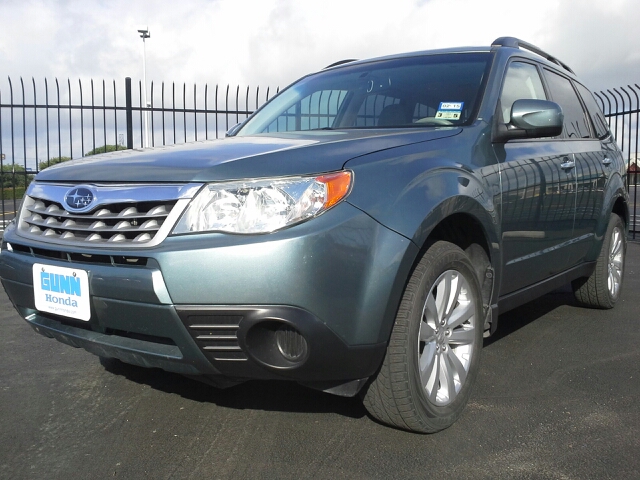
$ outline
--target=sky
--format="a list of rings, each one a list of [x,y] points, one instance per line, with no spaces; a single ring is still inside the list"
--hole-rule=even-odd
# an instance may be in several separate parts
[[[499,36],[515,36],[538,46],[567,63],[594,90],[640,82],[640,2],[635,0],[402,0],[177,0],[0,0],[2,31],[0,35],[0,90],[6,78],[63,79],[89,78],[121,81],[126,75],[138,80],[142,78],[142,44],[137,28],[148,26],[152,36],[147,41],[147,77],[149,81],[163,82],[285,86],[305,74],[344,58],[367,58],[395,53],[446,47],[488,45]]]
[[[137,85],[143,78],[143,43],[137,30],[148,26],[151,36],[146,42],[147,85],[154,81],[156,99],[162,82],[192,92],[196,83],[201,93],[206,83],[211,92],[216,87],[259,88],[262,97],[268,87],[273,91],[341,59],[362,59],[397,53],[460,46],[487,46],[500,36],[515,36],[540,47],[569,65],[592,91],[640,83],[640,0],[629,0],[203,0],[0,0],[0,103],[8,104],[10,78],[16,100],[20,102],[19,81],[25,80],[25,103],[33,102],[31,82],[37,84],[37,104],[42,104],[45,79],[48,83],[50,102],[55,100],[55,80],[60,80],[61,103],[66,103],[67,79],[75,102],[81,80],[87,102],[89,80],[95,80],[99,105],[101,82],[106,81],[107,91],[117,88],[121,99],[126,76]],[[74,121],[73,141],[67,139],[66,133],[45,137],[46,129],[39,127],[36,137],[29,131],[21,148],[22,121],[16,117],[12,141],[8,128],[0,129],[0,146],[6,153],[10,148],[15,161],[33,167],[40,161],[57,156],[79,156],[95,145],[122,143],[123,116],[119,118],[118,129],[110,127],[109,139],[89,138],[91,134],[78,132],[78,122]],[[50,119],[40,113],[37,123],[55,122],[55,111]],[[7,108],[0,110],[0,122],[7,126]],[[26,125],[36,122],[33,111],[27,112]],[[134,144],[141,144],[142,134],[134,130]],[[223,133],[235,120],[214,129]],[[191,126],[190,136],[176,141],[196,139]]]

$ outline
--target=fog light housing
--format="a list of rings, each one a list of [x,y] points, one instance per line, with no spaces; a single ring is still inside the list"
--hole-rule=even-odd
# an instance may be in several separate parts
[[[287,322],[279,319],[267,319],[251,326],[246,334],[243,348],[252,359],[267,367],[279,370],[300,368],[309,358],[309,348],[306,339],[297,329]]]
[[[281,354],[289,361],[296,362],[304,358],[307,352],[307,343],[304,337],[294,328],[286,324],[280,326],[275,333],[276,344]]]

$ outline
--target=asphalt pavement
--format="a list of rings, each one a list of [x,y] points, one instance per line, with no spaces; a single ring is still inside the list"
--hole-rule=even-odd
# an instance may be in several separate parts
[[[373,421],[357,399],[340,398],[284,382],[251,382],[223,391],[174,374],[107,361],[36,334],[15,312],[3,291],[0,296],[0,479],[206,478],[235,479],[343,478],[568,479],[638,479],[640,470],[640,243],[629,243],[623,294],[616,308],[607,312],[577,308],[569,289],[562,289],[501,316],[497,335],[485,341],[480,375],[466,411],[454,426],[437,434],[424,436],[391,429]]]

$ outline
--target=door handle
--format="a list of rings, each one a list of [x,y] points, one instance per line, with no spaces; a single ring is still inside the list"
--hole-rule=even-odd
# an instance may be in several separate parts
[[[562,169],[567,170],[569,170],[575,167],[575,162],[571,160],[568,160],[566,161],[560,165]]]
[[[603,165],[607,166],[611,164],[612,162],[612,160],[610,158],[606,157],[602,160]]]

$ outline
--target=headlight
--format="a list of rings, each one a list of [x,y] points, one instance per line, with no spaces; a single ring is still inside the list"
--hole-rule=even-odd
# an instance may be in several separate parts
[[[174,229],[173,234],[210,231],[251,234],[272,232],[317,216],[343,199],[350,192],[352,176],[349,170],[312,177],[291,177],[208,184],[194,197]]]

